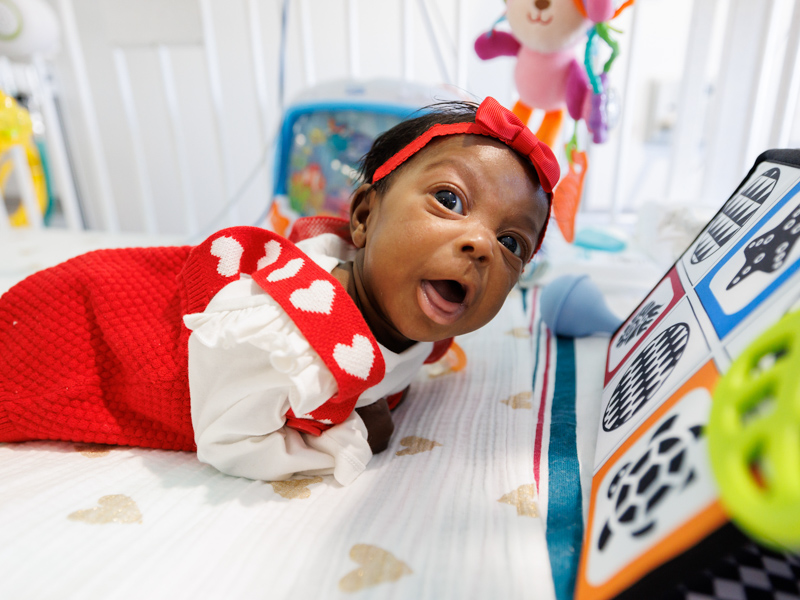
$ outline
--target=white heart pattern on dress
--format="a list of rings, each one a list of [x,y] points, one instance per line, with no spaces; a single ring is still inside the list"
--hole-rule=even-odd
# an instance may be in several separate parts
[[[210,251],[211,255],[220,258],[219,262],[217,266],[217,272],[224,277],[230,277],[237,274],[240,269],[240,261],[244,250],[242,245],[235,239],[228,236],[223,236],[214,240],[211,245]]]
[[[316,280],[307,288],[298,289],[291,293],[290,298],[291,303],[298,309],[307,312],[311,312],[325,314],[330,314],[335,294],[335,289],[331,282],[324,280]]]
[[[374,361],[374,351],[369,339],[364,336],[359,334],[355,334],[350,346],[340,343],[336,345],[333,351],[333,358],[341,369],[352,376],[365,380],[368,378]]]
[[[300,258],[295,258],[286,263],[283,267],[274,271],[267,276],[267,281],[271,282],[275,282],[290,278],[297,274],[304,264],[304,260]]]
[[[265,255],[257,263],[257,270],[260,270],[274,263],[279,258],[281,251],[281,246],[279,242],[275,240],[271,240],[265,244]]]
[[[314,420],[327,425],[334,425],[333,421],[331,419],[323,418],[318,418],[314,417],[310,412],[305,414],[295,415],[295,418],[302,419]]]

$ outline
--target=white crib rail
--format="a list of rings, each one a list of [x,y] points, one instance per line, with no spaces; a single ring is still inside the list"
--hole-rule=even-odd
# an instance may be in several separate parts
[[[94,181],[98,188],[97,201],[101,216],[102,228],[112,233],[120,230],[120,226],[113,188],[107,164],[105,151],[93,95],[91,91],[84,55],[78,32],[72,0],[58,0],[59,13],[72,72],[80,99],[79,104],[85,132],[88,139],[87,148]]]
[[[800,144],[800,132],[792,132],[799,99],[798,47],[800,43],[800,10],[792,0],[767,0],[753,3],[746,0],[702,0],[662,2],[640,0],[620,21],[626,33],[622,39],[623,53],[615,82],[623,89],[621,121],[607,145],[592,147],[588,186],[582,207],[603,221],[630,221],[644,201],[716,208],[721,205],[752,164],[757,155],[769,148]],[[641,91],[653,76],[652,63],[672,54],[681,58],[681,67],[674,77],[675,105],[664,141],[649,141],[646,126],[648,106],[658,102]],[[685,28],[666,39],[661,19],[668,11],[686,11]]]
[[[69,162],[68,153],[61,122],[55,103],[55,93],[47,65],[42,57],[34,56],[32,60],[32,68],[28,70],[28,80],[32,94],[39,102],[45,127],[45,136],[48,155],[52,168],[54,186],[57,192],[60,206],[67,228],[78,231],[84,227],[84,222],[81,212],[72,169]]]
[[[120,44],[111,39],[109,45],[121,116],[128,142],[123,151],[131,157],[126,166],[135,173],[135,192],[110,183],[121,166],[108,164],[104,157],[117,155],[120,143],[101,128],[94,98],[101,75],[95,74],[94,80],[87,75],[98,63],[88,64],[83,49],[89,25],[77,26],[87,9],[71,0],[57,0],[69,61],[69,76],[74,77],[77,91],[71,106],[81,109],[71,117],[80,123],[83,134],[76,142],[92,161],[81,174],[89,196],[101,202],[86,201],[91,226],[112,231],[131,227],[152,233],[163,230],[163,197],[158,189],[164,182],[147,151],[152,147],[140,90],[135,81],[129,59],[139,59],[143,53],[157,52],[161,89],[152,92],[164,95],[173,166],[183,210],[180,223],[166,226],[193,235],[240,190],[236,184],[247,178],[241,163],[253,164],[263,153],[254,150],[270,146],[286,98],[318,81],[318,62],[325,63],[326,52],[316,43],[322,23],[316,18],[322,4],[316,0],[244,0],[249,52],[241,64],[252,76],[259,135],[248,138],[249,153],[237,152],[231,122],[230,79],[224,69],[217,28],[222,4],[211,0],[196,0],[202,30],[197,44],[154,40],[131,41],[129,32]],[[217,174],[206,173],[220,200],[213,206],[198,200],[203,185],[197,181],[198,166],[188,134],[194,126],[187,122],[185,90],[181,90],[174,67],[174,53],[202,51],[208,88],[204,92],[212,117],[208,124],[215,135],[207,143],[214,151]],[[459,63],[463,80],[465,59],[456,57],[457,45],[444,42],[453,38],[440,23],[437,27],[427,1],[419,0],[415,8],[409,0],[402,0],[404,14],[402,39],[413,52],[413,32],[422,21],[439,73],[434,79],[448,81]],[[364,16],[359,0],[342,0],[347,68],[336,75],[357,78],[365,74],[362,61],[365,50],[359,40]],[[267,26],[287,18],[286,39],[274,44],[275,27],[265,32],[265,14]],[[222,224],[247,221],[254,213],[238,214],[234,203]],[[265,203],[272,172],[264,166],[260,185],[261,203]],[[411,62],[420,58],[404,52],[403,75],[409,77],[415,72]],[[296,69],[284,78],[281,68],[291,69],[299,57],[303,77],[298,79]],[[277,64],[288,43],[292,45],[286,64]],[[463,15],[465,0],[458,0],[454,6]],[[273,42],[268,48],[265,39],[273,33]],[[461,42],[462,55],[469,46]],[[114,207],[125,207],[123,216]]]
[[[445,82],[465,88],[479,97],[492,94],[508,105],[514,101],[513,58],[482,62],[474,55],[471,42],[505,10],[502,0],[175,0],[168,9],[155,0],[105,2],[106,10],[123,9],[134,15],[129,28],[105,29],[95,0],[55,0],[63,26],[64,56],[56,63],[70,139],[88,227],[195,235],[213,224],[250,223],[264,210],[271,190],[271,167],[264,164],[285,104],[303,88],[332,79],[390,77],[429,83]],[[799,96],[800,10],[792,0],[640,0],[614,23],[624,31],[620,39],[623,52],[610,78],[621,95],[621,119],[606,145],[589,146],[590,160],[581,219],[608,221],[630,220],[644,201],[720,204],[761,150],[799,142],[800,132],[793,131]],[[675,81],[660,81],[677,87],[676,108],[660,141],[647,138],[648,81],[659,76],[652,64],[666,57],[683,65]],[[686,15],[668,38],[655,14],[667,10]],[[159,10],[185,10],[178,35],[169,32]],[[669,41],[654,49],[659,38]]]
[[[776,105],[769,145],[775,147],[784,147],[789,145],[792,130],[795,120],[800,92],[800,4],[794,3],[789,30],[787,36],[783,67],[779,79],[779,87],[775,97]]]

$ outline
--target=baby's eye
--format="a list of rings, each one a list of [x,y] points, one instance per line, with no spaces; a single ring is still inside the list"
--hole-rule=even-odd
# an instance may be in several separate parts
[[[463,204],[460,198],[453,192],[449,190],[441,190],[434,193],[434,196],[441,205],[450,210],[459,214],[463,214]]]
[[[515,238],[511,236],[506,235],[498,238],[498,241],[516,256],[521,257],[522,255],[522,246]]]

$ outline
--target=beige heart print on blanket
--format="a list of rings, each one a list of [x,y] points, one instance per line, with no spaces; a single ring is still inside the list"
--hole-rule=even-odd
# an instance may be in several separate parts
[[[98,506],[93,508],[83,510],[79,510],[70,514],[67,518],[71,520],[84,522],[92,524],[97,524],[118,523],[123,524],[142,523],[142,515],[135,501],[129,497],[124,495],[109,495],[101,497],[98,501]]]
[[[350,558],[361,566],[343,577],[339,583],[340,590],[344,592],[356,592],[368,587],[374,586],[383,583],[394,582],[406,575],[410,575],[412,571],[407,564],[397,558],[389,552],[376,546],[364,544],[355,544],[350,551]]]

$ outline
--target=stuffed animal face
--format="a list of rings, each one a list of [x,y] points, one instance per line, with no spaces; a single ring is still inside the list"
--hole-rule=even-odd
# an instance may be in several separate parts
[[[572,47],[585,33],[591,23],[579,11],[575,4],[575,0],[507,0],[507,20],[515,37],[525,46],[538,52],[547,53],[555,52]]]

